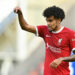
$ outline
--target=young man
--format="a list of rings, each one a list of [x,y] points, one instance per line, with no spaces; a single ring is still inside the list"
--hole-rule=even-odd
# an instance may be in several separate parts
[[[75,61],[75,55],[71,56],[70,55],[70,54],[72,50],[75,54],[75,32],[72,30],[67,28],[60,25],[61,22],[65,17],[64,11],[60,8],[55,6],[51,6],[53,7],[48,7],[48,8],[44,10],[43,15],[46,19],[47,23],[47,27],[46,25],[37,26],[37,27],[30,25],[24,20],[22,12],[20,8],[18,7],[15,8],[14,11],[15,12],[18,14],[19,22],[20,24],[22,29],[33,33],[36,34],[44,39],[46,47],[45,59],[44,68],[44,75],[70,75],[69,66],[69,62]]]

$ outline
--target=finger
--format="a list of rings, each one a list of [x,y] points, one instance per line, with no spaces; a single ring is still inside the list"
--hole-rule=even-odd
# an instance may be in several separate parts
[[[51,63],[50,66],[52,68],[57,68],[57,64],[55,63]]]
[[[14,10],[14,12],[16,12],[17,13],[19,9],[17,6]]]
[[[16,14],[18,11],[18,9],[16,9]]]
[[[53,68],[57,68],[57,65],[52,65],[49,67]]]
[[[15,14],[17,11],[17,9],[14,9]]]

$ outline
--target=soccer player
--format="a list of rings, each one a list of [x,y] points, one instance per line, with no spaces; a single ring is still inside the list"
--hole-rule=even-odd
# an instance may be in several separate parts
[[[38,35],[38,36],[42,37],[45,43],[46,48],[44,67],[44,75],[70,75],[69,66],[69,62],[75,61],[75,55],[71,56],[70,57],[71,52],[75,53],[75,32],[72,30],[61,25],[61,23],[65,17],[65,13],[64,13],[63,9],[60,8],[55,6],[51,6],[53,7],[49,7],[44,10],[43,15],[46,19],[47,23],[47,25],[43,25],[35,26],[37,27],[28,24],[23,17],[23,15],[21,9],[18,7],[17,6],[14,10],[14,12],[18,14],[19,22],[22,29],[27,31],[30,32],[31,32]]]

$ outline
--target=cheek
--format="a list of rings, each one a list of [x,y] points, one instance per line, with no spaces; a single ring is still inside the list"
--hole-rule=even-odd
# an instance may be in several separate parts
[[[55,28],[56,27],[56,23],[53,23],[52,26],[52,28]]]
[[[55,25],[57,23],[54,21],[50,23],[53,25]]]

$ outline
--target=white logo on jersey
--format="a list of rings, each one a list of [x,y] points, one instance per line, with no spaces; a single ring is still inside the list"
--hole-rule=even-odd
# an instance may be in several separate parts
[[[50,35],[46,35],[46,37],[52,37]]]
[[[61,53],[61,49],[59,48],[54,47],[50,45],[47,43],[46,46],[46,48],[51,50],[52,52]]]
[[[72,40],[73,41],[75,41],[74,37]]]
[[[62,38],[58,40],[58,44],[60,45],[62,40]]]

